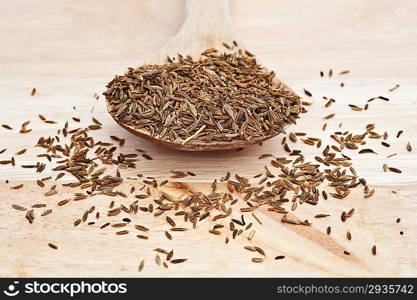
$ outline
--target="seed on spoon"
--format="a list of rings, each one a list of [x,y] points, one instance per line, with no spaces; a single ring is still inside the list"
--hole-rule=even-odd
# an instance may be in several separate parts
[[[129,69],[125,75],[115,77],[107,86],[105,94],[110,114],[121,126],[138,135],[151,137],[153,141],[175,146],[180,149],[202,150],[207,149],[214,150],[220,142],[220,149],[231,147],[237,148],[234,143],[243,144],[258,142],[284,132],[284,127],[295,122],[302,110],[299,97],[281,85],[276,85],[275,72],[268,72],[258,64],[254,56],[248,52],[221,53],[215,49],[209,49],[203,52],[199,61],[178,54],[177,60],[158,65],[145,65],[135,69]],[[101,127],[97,122],[89,127]],[[131,86],[132,90],[124,88],[127,85]],[[193,146],[202,142],[204,146]],[[312,95],[306,90],[306,95]],[[208,147],[212,143],[212,148]],[[225,79],[228,83],[224,84]]]

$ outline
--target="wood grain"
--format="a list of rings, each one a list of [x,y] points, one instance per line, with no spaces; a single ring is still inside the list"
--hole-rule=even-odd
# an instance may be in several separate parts
[[[369,143],[379,155],[347,153],[353,160],[358,173],[376,190],[375,197],[364,199],[358,190],[344,200],[329,199],[314,207],[300,206],[294,214],[298,218],[311,220],[314,226],[304,227],[282,224],[279,217],[264,211],[257,213],[264,223],[256,227],[256,235],[250,243],[244,236],[225,246],[223,236],[208,235],[209,221],[195,230],[176,233],[172,242],[162,236],[167,224],[162,219],[139,214],[134,221],[152,228],[149,241],[140,240],[132,235],[116,236],[113,229],[98,230],[99,225],[73,227],[72,222],[93,204],[104,214],[111,198],[93,198],[59,207],[55,204],[72,192],[60,187],[60,194],[46,199],[35,180],[53,173],[50,164],[43,174],[36,174],[30,169],[7,166],[0,166],[0,276],[336,276],[416,276],[417,259],[416,255],[417,171],[416,155],[417,147],[416,120],[417,106],[417,25],[415,1],[301,1],[230,1],[232,20],[242,41],[268,68],[276,71],[281,79],[301,95],[304,87],[313,93],[308,113],[288,131],[305,131],[324,140],[343,123],[341,130],[363,133],[366,124],[375,123],[377,132],[388,131],[391,147],[385,148],[376,140]],[[81,126],[90,124],[92,115],[103,123],[103,130],[95,132],[96,139],[109,140],[109,134],[126,138],[125,153],[141,147],[154,157],[152,161],[140,160],[137,170],[123,170],[123,176],[133,176],[139,172],[160,179],[168,178],[170,169],[196,172],[197,176],[184,178],[184,182],[194,189],[208,189],[209,183],[229,171],[250,177],[262,171],[268,160],[259,160],[258,155],[265,153],[286,155],[280,144],[281,138],[275,138],[261,145],[224,153],[184,153],[166,149],[137,138],[124,131],[107,115],[102,95],[98,101],[93,97],[94,93],[101,94],[114,75],[139,64],[154,53],[176,34],[185,15],[182,1],[72,1],[8,1],[1,4],[0,33],[3,40],[0,46],[0,123],[12,125],[13,132],[0,127],[1,149],[7,148],[0,160],[8,159],[21,148],[29,148],[26,154],[15,156],[18,165],[35,163],[40,150],[32,147],[40,136],[54,136],[57,129],[73,116],[81,117]],[[11,209],[11,203],[27,205],[44,202],[55,211],[47,217],[36,217],[35,224],[29,225],[21,212]],[[190,258],[186,263],[173,266],[166,270],[156,266],[153,261],[155,247],[174,249],[176,257]],[[260,245],[267,253],[267,262],[260,264],[250,263],[251,254],[242,248],[247,244]],[[346,104],[364,105],[367,99],[380,95],[389,97],[391,101],[373,101],[368,111],[352,112]],[[325,136],[321,130],[323,116],[334,112],[337,116],[330,121]],[[318,149],[297,143],[296,147],[312,159]],[[345,223],[340,222],[340,213],[355,206],[355,215]],[[25,135],[17,133],[21,123],[31,119],[32,132]],[[402,170],[401,174],[383,173],[383,162]],[[37,118],[38,113],[57,121],[58,125],[45,124]],[[329,108],[325,108],[322,96],[333,97],[337,101]],[[331,67],[335,75],[331,78],[320,78],[319,70],[327,72]],[[147,260],[143,273],[136,272],[141,259]],[[313,219],[316,213],[329,213],[331,217],[324,219]],[[125,182],[121,188],[126,193],[135,182]],[[9,187],[21,183],[26,184],[21,190],[13,191]],[[165,191],[177,195],[176,185],[166,187]],[[58,251],[48,248],[48,241],[58,245]],[[346,230],[352,231],[353,241],[346,240]],[[349,75],[336,75],[345,68],[351,71]],[[407,152],[406,144],[410,140],[414,152]],[[276,261],[272,258],[277,255],[286,255],[285,259]],[[371,246],[375,244],[379,253],[372,255]],[[328,225],[333,228],[330,237],[325,234]],[[400,83],[400,88],[393,92],[387,90]],[[38,92],[34,97],[29,94],[35,86]],[[405,130],[400,138],[394,138],[399,130]],[[116,199],[121,203],[130,203],[131,199]],[[343,255],[344,250],[351,252],[350,256]],[[399,154],[391,158],[386,157],[393,153]],[[70,179],[64,177],[60,184]]]

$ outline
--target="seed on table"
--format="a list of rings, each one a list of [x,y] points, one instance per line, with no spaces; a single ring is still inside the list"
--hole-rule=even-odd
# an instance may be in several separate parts
[[[305,89],[304,90],[304,94],[309,97],[312,97],[312,93],[309,91]]]
[[[396,136],[398,139],[404,131],[403,130],[399,130]]]
[[[19,155],[23,154],[28,150],[26,149],[27,148],[23,149],[15,153],[15,155]]]
[[[334,112],[333,114],[326,115],[326,116],[322,118],[326,120],[332,119],[335,115]]]
[[[174,239],[173,238],[171,234],[167,231],[165,231],[165,236],[170,240]]]
[[[412,152],[412,147],[410,143],[411,142],[408,142],[406,147],[408,152]]]
[[[252,252],[256,252],[256,251],[255,247],[251,246],[245,246],[244,249],[245,249]]]
[[[396,168],[392,167],[388,167],[388,170],[395,173],[402,173],[402,171]]]
[[[329,225],[326,230],[327,234],[330,235],[331,233],[331,228]]]
[[[13,204],[12,207],[17,210],[21,211],[25,211],[28,209],[24,207],[16,204]]]
[[[153,160],[153,158],[147,154],[145,153],[142,154],[142,155],[145,159],[149,160]]]
[[[48,246],[51,248],[56,250],[57,249],[59,248],[54,244],[52,243],[48,243]]]
[[[401,86],[398,84],[397,83],[394,87],[389,89],[389,92],[392,92]]]
[[[314,216],[316,217],[314,218],[324,218],[329,216],[331,215],[325,214],[318,214]]]
[[[135,225],[135,228],[138,230],[146,232],[150,230],[146,227],[142,225]]]
[[[103,229],[107,227],[112,223],[108,222],[104,224],[99,228],[102,229]]]
[[[21,189],[24,185],[25,184],[21,184],[14,186],[10,187],[10,189],[14,190]]]
[[[175,264],[182,263],[188,260],[189,259],[175,259],[170,261],[171,264]]]
[[[255,246],[254,249],[255,247],[255,251],[256,251],[260,254],[264,256],[266,256],[266,255],[263,249],[259,247]]]
[[[176,225],[176,224],[173,219],[168,216],[166,216],[166,219],[167,223],[173,227],[177,226]]]
[[[352,238],[352,234],[351,236],[350,230],[349,232],[348,230],[346,235],[348,240],[350,241]]]
[[[142,259],[141,261],[138,268],[138,272],[141,272],[143,270],[145,263],[144,259],[143,261]]]
[[[43,212],[41,214],[42,217],[46,216],[52,213],[52,209],[48,209]]]
[[[358,152],[360,154],[370,153],[377,154],[374,150],[370,149],[363,149]]]
[[[155,260],[156,263],[159,267],[161,264],[161,259],[159,255],[157,254],[156,253]]]

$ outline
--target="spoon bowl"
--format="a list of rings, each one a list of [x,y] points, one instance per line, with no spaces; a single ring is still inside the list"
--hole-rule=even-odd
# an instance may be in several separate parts
[[[218,49],[224,49],[226,45],[238,45],[234,50],[239,50],[245,51],[245,49],[239,40],[232,25],[229,14],[228,0],[187,0],[185,5],[187,14],[186,18],[178,33],[164,46],[156,53],[148,59],[144,61],[144,64],[154,64],[158,65],[165,64],[168,57],[176,57],[179,53],[189,55],[197,60],[201,57],[201,53],[206,50],[211,48]],[[284,128],[290,126],[285,121],[278,125],[283,128],[282,132],[272,131],[265,132],[261,135],[248,140],[238,139],[233,139],[229,141],[211,141],[207,142],[194,139],[186,143],[172,142],[151,136],[150,133],[143,129],[139,129],[121,122],[111,111],[111,107],[108,101],[106,101],[108,111],[115,121],[124,129],[137,136],[161,145],[178,150],[187,151],[216,151],[236,149],[262,142],[284,132]],[[299,98],[289,87],[275,77],[273,83],[274,87],[286,93],[288,97]],[[269,71],[264,67],[265,73]]]
[[[147,140],[167,147],[173,149],[184,151],[194,152],[203,151],[217,151],[238,149],[250,145],[258,144],[279,134],[278,132],[274,132],[268,135],[261,136],[253,138],[249,140],[218,141],[212,142],[207,142],[195,140],[184,144],[180,143],[174,143],[166,140],[158,139],[151,136],[146,130],[137,129],[132,126],[127,125],[119,121],[116,117],[111,114],[114,120],[123,128],[129,132],[139,137]],[[290,125],[286,124],[280,127],[287,127]],[[110,112],[109,106],[108,111]]]

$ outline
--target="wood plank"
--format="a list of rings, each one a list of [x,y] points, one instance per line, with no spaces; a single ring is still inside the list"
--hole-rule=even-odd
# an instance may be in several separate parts
[[[94,0],[80,2],[27,0],[2,3],[0,31],[3,41],[0,47],[0,104],[0,124],[10,124],[15,130],[10,131],[0,127],[1,149],[7,148],[0,161],[15,156],[18,166],[2,165],[0,169],[0,244],[0,276],[348,276],[417,276],[417,236],[415,232],[417,207],[416,120],[417,51],[416,7],[413,1],[403,1],[401,7],[390,1],[305,1],[296,4],[292,1],[231,1],[232,19],[243,42],[267,66],[300,95],[305,87],[313,93],[308,113],[288,131],[302,131],[329,142],[328,135],[339,128],[362,134],[367,123],[375,123],[377,133],[388,132],[390,148],[383,147],[379,140],[371,141],[364,147],[373,148],[379,155],[359,154],[347,150],[359,175],[364,177],[376,192],[374,197],[364,200],[360,191],[355,191],[347,199],[322,201],[315,207],[302,205],[294,214],[299,218],[313,221],[312,227],[282,225],[279,216],[260,210],[259,215],[264,224],[256,227],[256,235],[250,243],[245,234],[228,245],[224,244],[225,235],[215,236],[208,233],[209,221],[194,230],[176,233],[173,241],[168,241],[163,234],[167,227],[165,220],[144,214],[135,217],[135,221],[146,224],[152,229],[149,240],[140,240],[132,235],[116,236],[113,229],[99,230],[98,225],[73,227],[72,222],[93,204],[104,214],[111,199],[105,197],[93,198],[61,207],[55,204],[69,195],[70,190],[63,190],[56,196],[45,198],[35,180],[49,175],[57,176],[51,163],[41,175],[18,165],[35,163],[41,150],[33,147],[39,136],[54,136],[57,129],[74,116],[82,118],[80,125],[70,120],[70,127],[89,125],[93,115],[103,123],[103,129],[94,133],[96,140],[108,140],[111,134],[127,139],[124,152],[132,152],[137,148],[145,149],[155,160],[141,159],[136,170],[126,170],[122,172],[125,177],[141,173],[162,180],[169,177],[171,169],[196,172],[197,176],[181,179],[195,190],[206,189],[214,178],[220,178],[228,171],[249,177],[262,172],[269,159],[258,159],[259,155],[266,153],[285,156],[280,137],[238,152],[216,153],[184,153],[162,148],[137,138],[119,128],[106,112],[103,95],[97,101],[93,95],[102,93],[114,74],[123,72],[127,66],[134,66],[156,51],[174,35],[180,26],[184,14],[182,1],[143,1],[105,2]],[[44,201],[55,211],[47,217],[37,216],[34,224],[29,225],[21,212],[11,209],[12,204],[28,205]],[[189,258],[188,262],[165,269],[154,265],[154,247],[175,249],[175,256]],[[267,253],[267,261],[261,264],[250,263],[251,253],[242,248],[249,244],[262,246]],[[363,106],[369,98],[380,95],[389,97],[391,101],[373,101],[367,111],[352,112],[347,104]],[[313,159],[320,150],[300,143],[291,146],[302,150],[306,157]],[[340,213],[355,206],[355,215],[345,223],[340,222]],[[16,133],[25,120],[31,120],[32,133],[24,135]],[[402,174],[383,173],[382,163],[402,169]],[[336,117],[329,121],[325,135],[321,129],[324,115],[335,113]],[[330,108],[324,108],[323,95],[337,100]],[[331,67],[335,73],[332,78],[320,78],[319,70],[327,72]],[[45,124],[36,115],[40,113],[60,124]],[[138,274],[137,267],[141,259],[147,260],[144,271]],[[331,217],[324,219],[314,219],[316,213],[329,213]],[[13,191],[9,187],[21,183],[25,185],[21,190]],[[125,182],[120,189],[128,191],[133,182]],[[47,242],[58,244],[59,250],[49,249]],[[21,156],[13,155],[24,147],[29,150]],[[346,230],[352,231],[353,241],[346,240]],[[371,247],[376,244],[378,253],[375,257],[371,253]],[[407,152],[406,144],[410,140],[414,152]],[[330,237],[325,234],[327,225],[333,226]],[[344,68],[352,71],[347,75],[337,75]],[[285,259],[276,261],[272,258],[277,255],[286,255]],[[387,90],[400,83],[400,88],[393,92]],[[29,95],[34,86],[38,90],[35,96]],[[395,137],[399,130],[405,130],[399,139]],[[125,204],[134,199],[117,199]],[[350,256],[343,255],[344,248],[351,252]],[[395,221],[397,216],[402,219],[398,225]],[[392,152],[399,154],[387,159]]]

